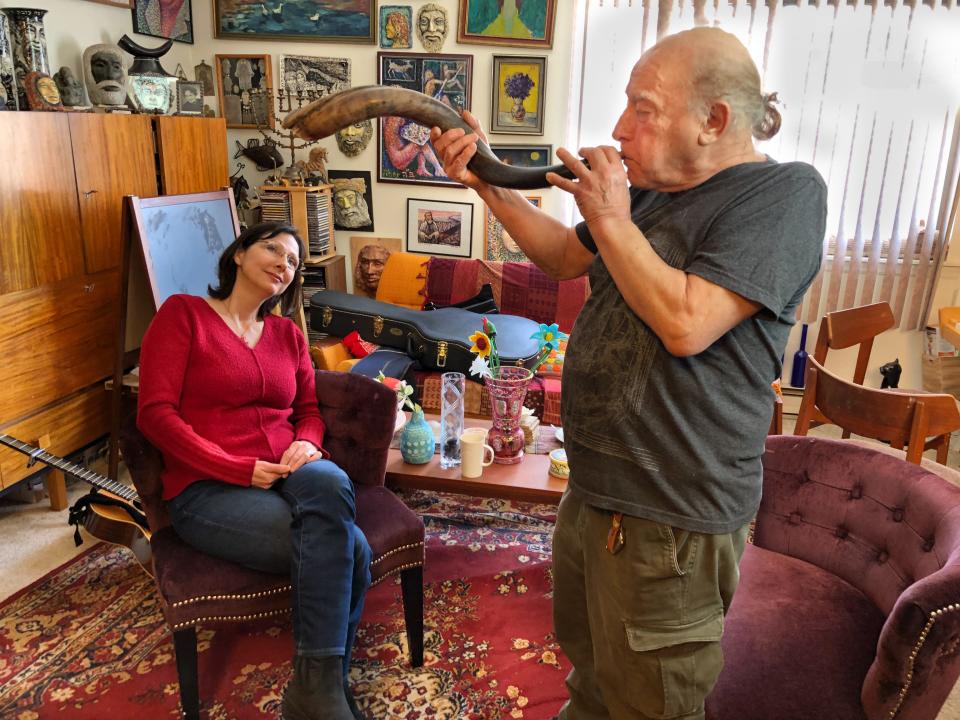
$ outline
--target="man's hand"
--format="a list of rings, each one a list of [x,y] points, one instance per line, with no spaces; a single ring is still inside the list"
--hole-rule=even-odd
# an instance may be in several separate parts
[[[608,219],[631,222],[629,189],[625,170],[618,151],[612,146],[601,146],[594,148],[582,148],[579,154],[590,163],[590,168],[563,148],[558,148],[557,157],[577,176],[577,181],[570,180],[549,172],[545,178],[553,185],[573,195],[582,216],[589,226]]]
[[[251,486],[263,489],[269,489],[279,480],[287,476],[291,471],[290,465],[285,464],[270,463],[266,461],[256,460],[251,482]]]
[[[284,453],[279,463],[289,466],[289,472],[294,472],[305,464],[322,458],[321,454],[313,444],[307,441],[295,440]]]
[[[474,130],[476,134],[467,134],[463,129],[455,128],[442,133],[438,126],[431,129],[430,137],[434,148],[442,160],[444,170],[449,178],[470,188],[476,190],[485,185],[475,174],[467,169],[467,164],[477,152],[476,144],[478,139],[487,140],[482,130],[479,122],[470,112],[465,110],[462,114],[462,119]]]

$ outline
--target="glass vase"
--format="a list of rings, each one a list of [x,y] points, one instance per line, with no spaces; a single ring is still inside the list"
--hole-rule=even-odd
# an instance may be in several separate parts
[[[440,468],[448,468],[460,466],[461,456],[460,438],[463,432],[464,424],[464,395],[466,379],[464,373],[454,372],[448,372],[441,375],[441,407],[440,430]]]
[[[8,20],[6,14],[0,13],[0,110],[18,110],[18,95],[12,47],[8,31]]]
[[[491,377],[485,377],[485,384],[490,397],[492,420],[492,426],[487,436],[487,441],[494,451],[494,462],[501,464],[515,464],[521,462],[524,452],[525,437],[520,423],[521,411],[529,382],[532,378],[532,371],[522,367],[509,366],[497,368]]]
[[[435,447],[435,440],[432,428],[425,419],[422,409],[416,407],[411,414],[410,420],[404,425],[400,439],[400,449],[404,462],[411,464],[424,464],[430,461],[433,456]]]
[[[17,79],[18,101],[20,109],[27,109],[26,91],[23,82],[27,74],[34,71],[50,74],[50,70],[43,19],[47,9],[23,8],[4,8],[3,10],[9,22],[9,34],[12,45],[15,74]]]

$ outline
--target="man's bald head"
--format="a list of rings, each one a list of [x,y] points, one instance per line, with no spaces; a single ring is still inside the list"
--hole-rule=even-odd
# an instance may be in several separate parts
[[[780,115],[774,106],[776,94],[764,95],[761,88],[759,72],[745,46],[733,35],[717,28],[702,27],[689,30],[665,37],[642,56],[640,63],[649,57],[668,54],[672,62],[683,63],[692,109],[706,116],[714,102],[723,101],[730,106],[732,123],[734,132],[747,133],[760,140],[772,138],[780,128]]]

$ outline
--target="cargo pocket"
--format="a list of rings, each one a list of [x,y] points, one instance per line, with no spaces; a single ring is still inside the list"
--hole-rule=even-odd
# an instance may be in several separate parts
[[[715,683],[723,664],[720,644],[724,623],[722,610],[684,625],[643,625],[625,620],[627,645],[630,651],[624,659],[622,687],[627,694],[631,707],[648,717],[663,720],[682,718],[698,710]]]

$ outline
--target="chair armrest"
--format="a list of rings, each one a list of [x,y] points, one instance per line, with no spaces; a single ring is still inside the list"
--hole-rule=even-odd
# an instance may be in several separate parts
[[[346,472],[356,485],[383,485],[388,452],[395,428],[397,399],[395,393],[380,383],[359,374],[325,371],[316,371],[316,385],[319,409],[327,428],[323,447],[331,453],[331,459]]]

